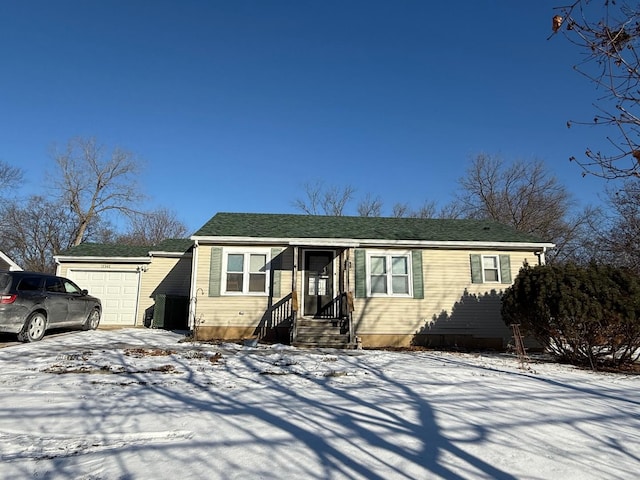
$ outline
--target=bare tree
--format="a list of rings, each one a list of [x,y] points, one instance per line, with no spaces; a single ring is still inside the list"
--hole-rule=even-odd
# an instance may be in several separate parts
[[[608,254],[607,261],[615,265],[628,267],[640,274],[640,180],[631,179],[624,182],[622,188],[608,191],[609,203],[613,216],[606,231],[600,228],[599,247]]]
[[[331,186],[326,188],[321,180],[316,182],[304,184],[306,199],[296,199],[293,203],[294,207],[306,214],[313,215],[322,215],[340,216],[344,215],[347,204],[353,199],[355,189],[348,185],[343,187]]]
[[[17,188],[23,179],[23,172],[20,168],[12,166],[0,159],[0,195],[6,190]]]
[[[166,239],[175,238],[181,238],[185,236],[187,229],[183,222],[179,220],[174,211],[166,209],[161,209],[150,212],[140,213],[130,216],[130,225],[127,233],[119,237],[118,242],[133,245],[146,245],[150,246],[155,245]]]
[[[409,216],[411,209],[410,211],[410,206],[406,203],[402,203],[398,202],[393,205],[392,210],[392,216],[398,218],[406,217]]]
[[[139,163],[130,152],[117,148],[107,155],[105,147],[97,142],[95,138],[76,137],[70,140],[63,150],[54,150],[52,154],[58,167],[54,180],[54,185],[61,200],[71,212],[75,226],[72,236],[72,245],[78,245],[87,237],[87,230],[93,221],[108,212],[135,213],[134,204],[141,198],[136,182],[136,176],[139,171]]]
[[[59,203],[53,202],[41,196],[31,196],[25,204],[14,202],[4,204],[0,213],[3,219],[2,228],[0,232],[3,248],[27,270],[46,272],[55,272],[56,267],[52,256],[65,250],[71,246],[70,240],[75,229],[75,224]]]
[[[435,218],[446,219],[459,218],[461,215],[458,207],[454,203],[448,204],[439,208],[435,201],[425,201],[421,206],[414,210],[406,203],[398,203],[394,204],[392,214],[393,217],[423,218]]]
[[[302,212],[309,215],[320,215],[320,206],[323,186],[322,182],[317,182],[313,183],[304,183],[304,190],[306,197],[305,199],[295,199],[292,205]]]
[[[585,158],[570,157],[582,167],[584,172],[607,179],[635,177],[640,177],[640,148],[638,135],[640,131],[640,72],[637,48],[640,37],[640,5],[608,0],[573,0],[568,6],[558,7],[552,22],[553,33],[562,32],[567,39],[576,46],[583,55],[583,59],[573,68],[594,83],[599,92],[604,92],[596,101],[596,113],[591,121],[568,122],[568,126],[577,123],[610,126],[613,134],[606,137],[610,145],[609,151],[603,152],[587,148]]]
[[[379,196],[373,197],[373,194],[367,193],[365,197],[359,203],[357,209],[359,216],[368,217],[380,217],[382,209],[383,203]]]
[[[534,235],[541,239],[556,243],[555,258],[562,259],[568,255],[569,247],[574,244],[590,214],[589,209],[573,215],[574,203],[566,188],[559,183],[555,177],[548,173],[541,161],[506,163],[500,159],[481,154],[473,160],[464,177],[459,180],[461,191],[455,196],[466,218],[489,219],[514,227],[517,231]]]

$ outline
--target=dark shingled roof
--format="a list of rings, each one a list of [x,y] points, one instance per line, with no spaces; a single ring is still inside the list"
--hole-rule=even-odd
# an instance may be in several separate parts
[[[543,241],[531,235],[521,233],[508,226],[489,221],[458,219],[430,219],[408,218],[298,215],[289,214],[218,213],[196,232],[193,236],[202,237],[211,237],[215,236],[234,237],[311,238],[407,241],[470,241],[542,243]]]
[[[187,238],[188,239],[166,239],[159,243],[151,247],[149,247],[149,251],[169,252],[178,253],[182,253],[186,251],[193,245],[193,241]]]
[[[147,257],[151,251],[182,253],[189,249],[193,243],[190,239],[167,239],[154,246],[136,246],[121,244],[111,244],[83,243],[60,253],[61,256],[85,257]]]

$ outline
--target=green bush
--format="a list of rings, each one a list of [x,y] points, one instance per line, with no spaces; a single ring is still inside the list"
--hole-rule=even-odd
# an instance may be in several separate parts
[[[577,364],[585,364],[595,368],[602,365],[612,365],[617,367],[634,363],[640,355],[640,277],[630,271],[612,266],[592,264],[585,266],[562,264],[564,265],[526,266],[521,269],[512,286],[505,291],[502,300],[502,315],[506,325],[519,324],[523,333],[531,335],[549,351],[564,360]]]

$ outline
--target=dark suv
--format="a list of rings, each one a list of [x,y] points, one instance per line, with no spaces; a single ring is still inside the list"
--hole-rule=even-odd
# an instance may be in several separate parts
[[[40,340],[47,329],[63,327],[82,327],[82,330],[97,329],[101,316],[101,300],[89,295],[87,290],[82,290],[74,283],[68,279],[48,274],[20,271],[0,271],[0,332],[16,333],[20,341],[31,342]]]

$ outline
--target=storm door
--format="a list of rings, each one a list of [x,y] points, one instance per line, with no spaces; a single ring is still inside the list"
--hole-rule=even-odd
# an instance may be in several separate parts
[[[318,318],[335,318],[335,308],[333,286],[334,273],[333,260],[335,256],[335,252],[331,251],[308,250],[304,252],[305,277],[304,292],[304,315],[309,317]]]

